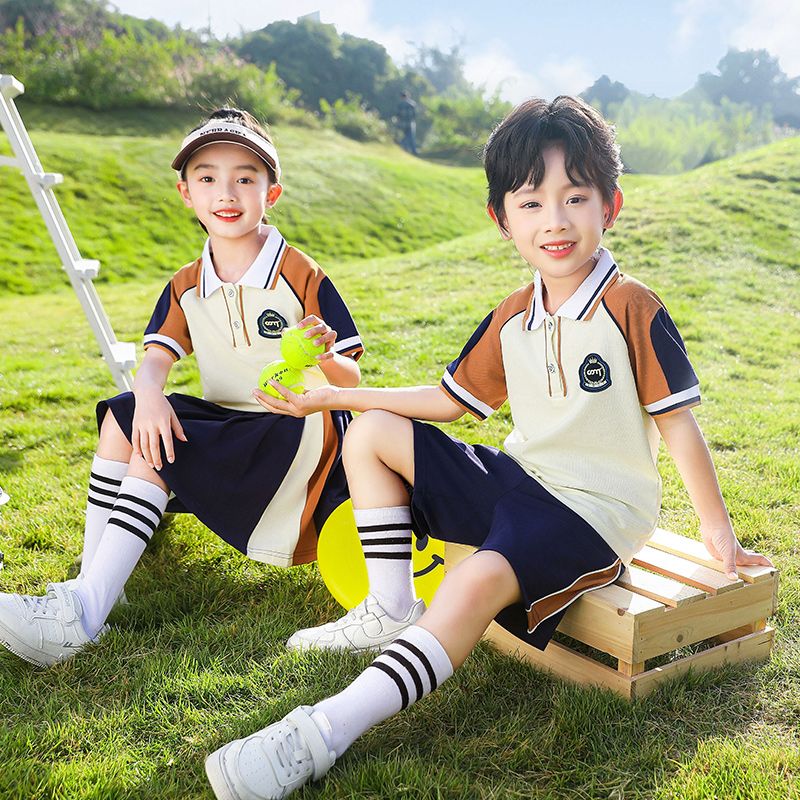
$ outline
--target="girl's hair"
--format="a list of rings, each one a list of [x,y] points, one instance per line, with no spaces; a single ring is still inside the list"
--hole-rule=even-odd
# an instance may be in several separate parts
[[[209,116],[189,132],[190,134],[200,129],[212,121],[217,120],[234,124],[238,124],[251,130],[269,142],[274,145],[273,141],[265,126],[260,123],[252,114],[247,111],[231,107],[222,107],[211,112]],[[270,164],[266,164],[271,184],[277,182],[277,177],[274,169]]]
[[[527,183],[538,186],[544,177],[543,150],[555,144],[564,149],[566,173],[573,183],[581,182],[599,189],[605,204],[612,208],[619,177],[623,168],[613,126],[594,108],[578,98],[561,95],[551,102],[539,99],[528,100],[518,106],[495,128],[484,147],[483,158],[488,184],[488,202],[500,222],[505,222],[504,199],[506,193],[515,191]]]

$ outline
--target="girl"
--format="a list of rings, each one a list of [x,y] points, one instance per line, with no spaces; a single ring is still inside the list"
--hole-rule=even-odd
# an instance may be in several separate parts
[[[178,271],[161,294],[144,335],[145,356],[135,378],[133,390],[97,404],[100,442],[91,468],[81,572],[75,580],[49,584],[44,597],[0,594],[0,642],[30,663],[45,667],[73,656],[108,630],[105,621],[170,502],[169,510],[188,510],[222,538],[253,559],[282,566],[304,563],[315,559],[317,535],[329,513],[347,496],[340,460],[341,440],[350,415],[338,411],[302,420],[268,413],[251,396],[262,366],[280,357],[280,336],[288,326],[309,327],[305,335],[326,348],[315,367],[305,373],[305,385],[358,386],[362,342],[344,301],[317,264],[287,243],[276,228],[266,223],[266,214],[282,194],[279,156],[268,134],[248,112],[223,107],[186,137],[171,166],[179,173],[177,188],[186,207],[191,208],[208,236],[202,255]],[[172,364],[193,352],[197,357],[204,399],[163,392]]]

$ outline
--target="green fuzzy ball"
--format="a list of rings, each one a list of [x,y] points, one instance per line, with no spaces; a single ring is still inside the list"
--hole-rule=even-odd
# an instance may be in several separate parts
[[[313,340],[317,337],[305,338],[305,333],[312,325],[302,329],[295,327],[285,329],[280,344],[281,355],[288,364],[296,369],[302,369],[314,366],[317,362],[316,357],[325,352],[325,345],[316,346]]]
[[[276,360],[266,365],[260,373],[258,385],[263,392],[276,398],[282,398],[278,391],[268,383],[270,379],[284,386],[298,395],[304,391],[302,371],[294,368],[284,360]]]

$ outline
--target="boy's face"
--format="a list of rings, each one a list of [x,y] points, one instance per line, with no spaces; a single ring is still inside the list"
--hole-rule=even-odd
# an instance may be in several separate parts
[[[235,239],[248,236],[258,231],[265,210],[275,204],[282,191],[280,184],[271,183],[267,166],[257,155],[247,148],[232,143],[215,143],[202,148],[189,159],[184,171],[185,179],[178,182],[177,187],[186,206],[192,208],[211,236]]]
[[[527,183],[514,192],[507,192],[504,199],[505,225],[495,220],[504,238],[511,239],[519,253],[531,267],[539,270],[546,287],[551,292],[556,291],[565,298],[577,289],[594,267],[593,256],[601,240],[604,228],[612,227],[613,220],[604,205],[600,190],[595,187],[573,184],[567,175],[563,150],[556,144],[543,151],[544,175],[542,182],[535,188]]]

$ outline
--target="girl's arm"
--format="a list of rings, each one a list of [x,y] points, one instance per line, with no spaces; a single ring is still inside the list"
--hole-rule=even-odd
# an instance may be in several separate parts
[[[736,565],[754,565],[773,566],[770,560],[762,555],[742,548],[734,532],[719,486],[710,453],[692,412],[686,409],[664,417],[655,416],[655,421],[680,474],[700,521],[700,528],[704,544],[711,555],[722,562],[728,578],[737,579]]]
[[[466,412],[437,386],[429,386],[394,388],[343,388],[336,386],[326,386],[300,394],[295,394],[271,380],[271,384],[281,393],[283,399],[274,398],[258,390],[253,393],[256,400],[268,411],[298,417],[325,410],[349,410],[361,412],[373,409],[385,410],[404,417],[441,422],[449,422],[459,418]]]
[[[325,345],[326,351],[317,357],[317,363],[330,384],[342,387],[356,387],[360,382],[361,376],[360,369],[356,361],[352,358],[334,353],[332,349],[337,337],[337,333],[317,315],[309,315],[299,322],[296,327],[301,328],[309,327],[305,337],[313,339],[315,345]]]
[[[174,462],[174,452],[172,434],[182,441],[188,441],[172,407],[164,395],[164,389],[169,372],[174,362],[173,358],[159,347],[151,347],[146,351],[142,362],[136,373],[133,386],[133,393],[136,401],[132,425],[132,445],[134,453],[140,455],[151,468],[161,470],[162,461],[160,444],[163,440],[165,454],[169,463]]]

